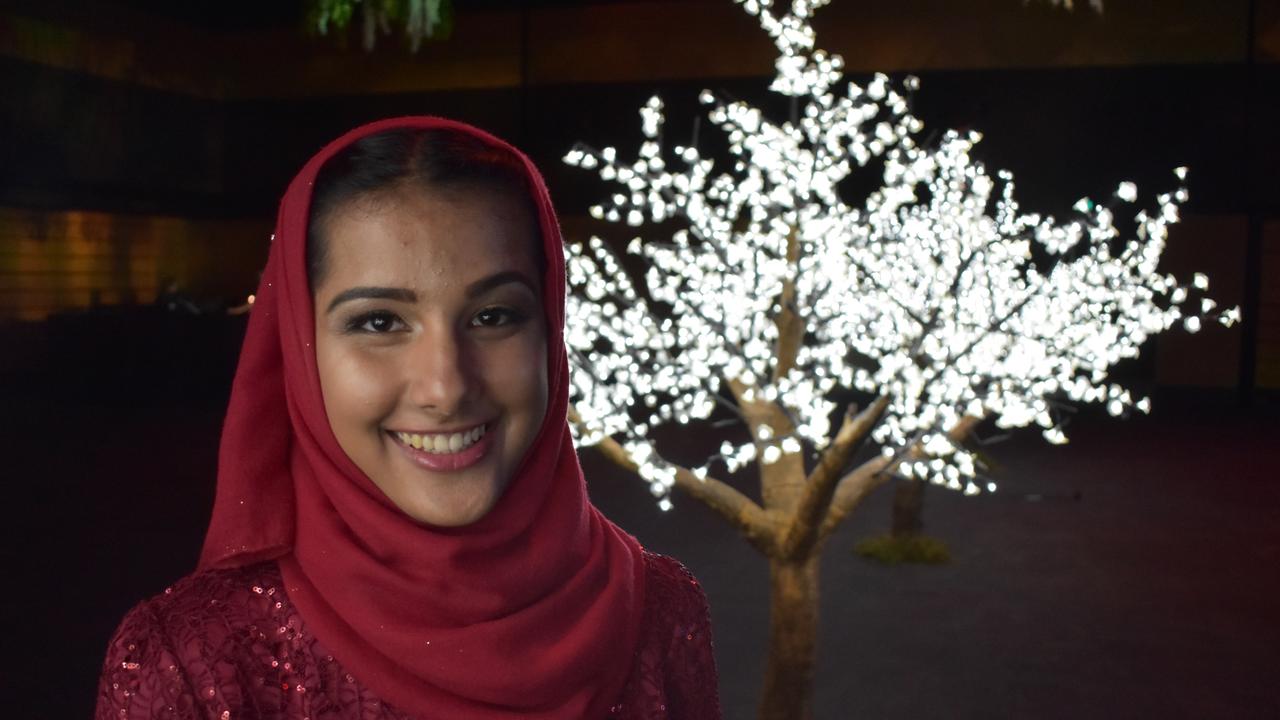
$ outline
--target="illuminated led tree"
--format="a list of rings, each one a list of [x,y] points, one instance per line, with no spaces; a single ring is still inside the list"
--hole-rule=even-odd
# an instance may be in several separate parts
[[[629,225],[680,226],[665,242],[632,241],[626,248],[644,267],[642,289],[602,239],[568,247],[568,342],[574,357],[573,418],[579,439],[645,479],[664,510],[674,487],[715,509],[770,559],[772,616],[762,718],[809,717],[818,597],[818,556],[830,535],[872,489],[894,477],[919,478],[970,494],[996,489],[978,477],[978,461],[961,443],[976,423],[987,418],[1003,429],[1037,424],[1049,442],[1066,442],[1058,411],[1065,402],[1101,402],[1115,415],[1148,410],[1148,402],[1105,380],[1108,368],[1134,355],[1147,337],[1180,322],[1191,332],[1211,316],[1229,325],[1239,312],[1215,313],[1202,274],[1186,286],[1157,270],[1169,224],[1176,223],[1185,188],[1157,197],[1156,210],[1135,212],[1129,239],[1115,226],[1115,212],[1137,201],[1137,187],[1124,182],[1105,205],[1082,200],[1065,222],[1020,211],[1007,172],[992,177],[972,156],[978,135],[948,133],[934,146],[916,144],[922,123],[910,114],[907,97],[919,83],[910,77],[898,88],[882,75],[863,86],[842,81],[841,58],[815,49],[809,16],[824,0],[794,0],[785,15],[763,2],[738,0],[773,39],[779,51],[772,91],[797,99],[796,121],[776,123],[745,102],[723,102],[704,90],[710,120],[726,134],[730,163],[719,169],[695,147],[663,148],[663,104],[655,97],[641,110],[643,141],[636,161],[622,162],[613,148],[575,147],[565,159],[619,187],[609,204],[591,208],[595,217]],[[680,466],[663,458],[653,440],[659,426],[705,423],[713,433],[724,418],[737,419],[747,430],[703,462]],[[840,199],[839,184],[858,169],[882,173],[882,185],[856,206]],[[761,504],[715,476],[753,464],[758,468]],[[864,396],[862,407],[838,407],[837,397]]]

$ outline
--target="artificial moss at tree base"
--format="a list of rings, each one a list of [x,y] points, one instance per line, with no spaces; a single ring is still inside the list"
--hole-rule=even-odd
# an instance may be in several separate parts
[[[887,565],[910,564],[924,564],[933,565],[944,564],[950,561],[949,549],[943,541],[922,535],[895,536],[888,534],[865,539],[855,545],[854,552],[863,557]]]

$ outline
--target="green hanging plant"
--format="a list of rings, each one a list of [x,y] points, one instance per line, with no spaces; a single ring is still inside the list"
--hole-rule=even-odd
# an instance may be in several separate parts
[[[342,32],[349,27],[353,18],[358,14],[361,19],[362,43],[366,52],[374,49],[378,35],[389,35],[395,26],[402,26],[409,40],[411,51],[416,52],[424,39],[444,39],[450,35],[453,27],[453,9],[451,0],[309,0],[307,27],[322,35],[328,35],[331,30]]]

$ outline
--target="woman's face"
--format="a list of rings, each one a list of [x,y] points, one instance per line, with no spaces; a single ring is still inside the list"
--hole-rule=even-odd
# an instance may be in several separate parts
[[[317,361],[327,417],[339,445],[393,503],[417,521],[438,526],[460,526],[479,520],[496,504],[538,432],[547,407],[547,343],[533,219],[520,199],[474,190],[435,191],[404,184],[340,206],[328,215],[322,229],[327,245],[325,272],[314,291]]]

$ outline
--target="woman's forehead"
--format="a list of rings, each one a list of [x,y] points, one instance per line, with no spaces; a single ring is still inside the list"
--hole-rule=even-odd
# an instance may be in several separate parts
[[[541,251],[535,222],[527,203],[506,193],[454,190],[432,191],[410,186],[403,186],[366,196],[337,208],[324,220],[330,267],[324,285],[342,285],[357,281],[370,282],[426,283],[443,288],[467,284],[473,280],[506,270],[519,270],[539,280],[535,254]]]

